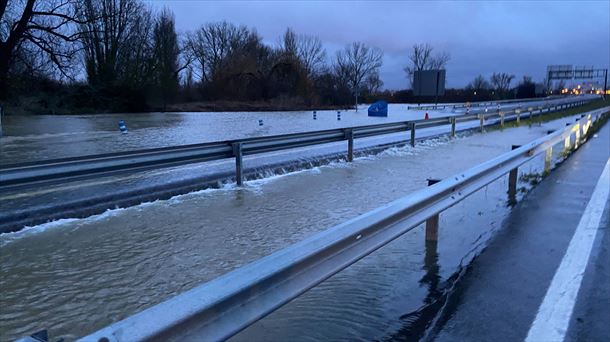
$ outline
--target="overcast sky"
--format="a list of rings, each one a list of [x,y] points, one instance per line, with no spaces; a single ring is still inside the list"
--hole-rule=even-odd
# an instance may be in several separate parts
[[[174,1],[154,0],[148,2],[158,9],[167,7],[175,13],[177,30],[183,32],[195,29],[204,23],[223,20],[256,28],[266,43],[275,44],[288,26],[297,32],[319,36],[325,44],[329,59],[334,58],[336,50],[353,41],[361,41],[384,50],[384,62],[381,72],[381,77],[387,89],[402,89],[408,86],[403,68],[407,64],[409,48],[416,43],[430,43],[435,49],[450,52],[451,59],[447,66],[447,87],[463,87],[480,73],[487,77],[494,72],[508,72],[517,76],[530,75],[537,81],[543,80],[547,64],[563,64],[584,65],[608,68],[610,63],[610,0],[592,1],[453,1],[449,2],[409,1],[202,1],[191,0]]]

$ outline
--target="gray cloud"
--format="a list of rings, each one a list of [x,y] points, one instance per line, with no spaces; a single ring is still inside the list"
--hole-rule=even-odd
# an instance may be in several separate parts
[[[402,68],[406,65],[409,48],[415,43],[428,42],[437,49],[449,52],[452,58],[447,67],[447,86],[456,87],[465,85],[478,74],[489,75],[495,71],[512,73],[520,77],[525,74],[542,81],[547,64],[591,65],[608,68],[610,63],[610,3],[606,1],[544,1],[532,2],[453,1],[449,2],[383,1],[358,2],[340,1],[148,1],[156,8],[168,7],[175,13],[178,30],[182,32],[194,29],[206,22],[226,20],[235,23],[255,27],[267,43],[274,44],[287,27],[292,27],[295,31],[319,36],[325,43],[331,59],[336,50],[349,43],[358,40],[381,48],[385,53],[381,76],[387,89],[401,89],[408,85]]]

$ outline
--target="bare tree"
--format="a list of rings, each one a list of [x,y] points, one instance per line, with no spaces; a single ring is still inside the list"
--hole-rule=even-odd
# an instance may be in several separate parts
[[[335,69],[340,79],[344,80],[352,91],[357,92],[365,85],[365,80],[373,74],[378,73],[379,68],[382,66],[383,52],[377,48],[371,48],[360,42],[355,42],[343,49],[337,52]]]
[[[529,98],[536,97],[536,86],[535,82],[532,81],[532,77],[530,76],[524,75],[522,80],[519,83],[516,88],[516,97],[519,98]]]
[[[109,86],[117,83],[142,83],[150,78],[150,72],[152,68],[152,34],[151,29],[154,25],[150,11],[140,2],[136,0],[83,0],[83,8],[79,14],[81,19],[85,23],[81,25],[81,42],[83,49],[85,68],[89,82],[93,85]]]
[[[531,76],[524,75],[522,81],[521,80],[520,85],[523,85],[534,84],[534,83]]]
[[[291,28],[287,28],[282,38],[280,50],[281,50],[283,54],[287,55],[291,55],[296,57],[298,53],[297,42],[297,36],[295,32]]]
[[[208,82],[219,76],[219,72],[226,67],[227,57],[234,51],[246,45],[251,37],[251,32],[244,26],[239,26],[223,21],[224,22],[209,23],[204,25],[194,32],[187,35],[186,48],[186,53],[191,55],[197,67],[201,81]]]
[[[414,44],[409,55],[409,59],[411,64],[406,66],[403,70],[406,72],[410,82],[412,82],[414,73],[416,71],[439,69],[443,69],[450,59],[450,55],[446,52],[441,52],[435,56],[433,53],[433,47],[427,43],[423,44]]]
[[[311,76],[318,74],[324,66],[326,58],[326,52],[322,45],[322,42],[319,37],[313,36],[303,35],[299,37],[298,54],[300,59],[308,73]]]
[[[378,70],[377,72],[372,73],[367,77],[366,82],[367,91],[371,94],[375,94],[379,92],[384,83],[383,82],[380,78]]]
[[[296,56],[310,77],[317,74],[323,68],[326,57],[326,52],[323,47],[321,41],[318,37],[306,35],[296,35],[292,29],[288,28],[283,37],[280,48],[284,54],[292,55]]]
[[[65,72],[73,65],[72,60],[76,52],[73,44],[66,44],[76,41],[79,37],[79,33],[73,30],[73,24],[81,22],[74,16],[80,2],[73,0],[50,0],[40,1],[34,0],[16,1],[0,0],[0,98],[5,97],[8,89],[7,79],[10,68],[18,58],[24,63],[44,63],[49,60],[63,76],[70,76]]]
[[[432,70],[437,69],[444,69],[446,65],[449,61],[450,57],[449,53],[445,52],[441,52],[431,58],[429,62],[429,66],[428,68]]]
[[[478,75],[473,81],[466,86],[467,89],[471,89],[476,91],[481,90],[486,90],[491,88],[489,87],[491,87],[489,83],[482,75]]]
[[[415,71],[420,71],[428,69],[432,58],[432,52],[433,48],[428,44],[414,44],[408,59],[412,62],[410,66],[405,67],[405,70],[409,75],[411,77]]]
[[[505,95],[508,91],[510,89],[510,85],[515,76],[505,73],[493,73],[493,74],[490,80],[494,88],[501,95]]]
[[[180,51],[178,43],[178,38],[175,29],[174,14],[165,8],[159,15],[156,21],[154,31],[153,37],[154,65],[155,85],[159,88],[163,102],[164,110],[168,101],[172,100],[178,90],[179,84],[178,75],[181,70],[178,63],[178,58]]]

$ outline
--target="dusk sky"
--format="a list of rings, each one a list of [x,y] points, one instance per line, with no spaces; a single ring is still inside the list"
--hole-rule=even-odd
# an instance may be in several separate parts
[[[508,72],[520,78],[524,75],[532,75],[535,81],[543,81],[547,64],[560,64],[585,65],[608,69],[610,62],[610,1],[505,1],[454,1],[450,2],[388,1],[364,2],[336,1],[168,1],[150,1],[156,9],[167,7],[174,12],[178,31],[182,33],[197,28],[203,23],[223,20],[256,28],[267,44],[276,44],[287,27],[293,28],[296,32],[319,36],[325,44],[329,61],[334,59],[336,50],[353,41],[361,41],[384,50],[384,64],[381,70],[381,77],[387,89],[401,89],[409,87],[403,68],[407,64],[410,47],[416,43],[429,43],[437,50],[450,52],[451,59],[447,66],[447,87],[463,87],[480,73],[487,77],[494,72]]]

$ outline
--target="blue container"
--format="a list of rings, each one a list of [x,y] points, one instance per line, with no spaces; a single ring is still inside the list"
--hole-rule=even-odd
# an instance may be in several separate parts
[[[371,105],[368,109],[368,116],[385,117],[387,117],[388,110],[388,106],[386,102],[381,100],[380,100]]]
[[[127,131],[128,131],[125,123],[124,120],[120,120],[118,126],[119,124],[119,128],[122,133],[127,133]]]

